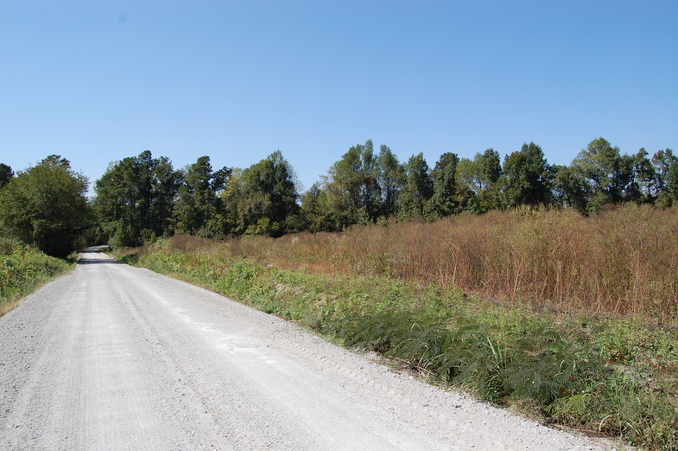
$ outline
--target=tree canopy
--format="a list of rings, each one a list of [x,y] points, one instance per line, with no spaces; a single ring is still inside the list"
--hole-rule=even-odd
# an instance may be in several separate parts
[[[633,154],[622,154],[620,149],[601,137],[591,141],[568,166],[549,164],[541,147],[533,142],[527,143],[501,160],[498,152],[490,148],[472,158],[460,158],[457,153],[444,152],[431,169],[422,152],[413,155],[403,164],[388,146],[382,144],[376,154],[372,140],[350,147],[307,192],[300,194],[294,169],[279,150],[248,168],[213,168],[209,156],[203,156],[181,170],[176,170],[167,157],[155,158],[148,150],[112,163],[94,186],[96,196],[89,202],[86,197],[88,179],[72,170],[67,159],[54,155],[17,174],[7,164],[0,164],[0,226],[3,234],[16,237],[53,255],[66,255],[83,237],[120,246],[136,246],[163,236],[186,233],[208,237],[254,234],[276,237],[298,231],[341,231],[355,224],[372,224],[416,219],[430,221],[463,212],[484,213],[491,210],[522,207],[574,208],[586,216],[609,206],[629,202],[654,204],[660,207],[670,207],[678,201],[678,159],[671,149],[662,149],[651,155],[644,148]]]
[[[521,150],[510,154],[505,158],[502,177],[503,181],[504,200],[505,206],[516,207],[520,205],[536,206],[549,204],[551,200],[552,173],[542,150],[539,146],[532,142],[522,146]]]
[[[232,185],[223,195],[226,209],[233,217],[231,231],[236,233],[259,234],[274,236],[278,236],[291,231],[296,231],[297,225],[294,220],[299,212],[297,184],[295,171],[279,150],[238,174],[232,181]]]
[[[165,157],[153,158],[151,152],[147,150],[135,157],[130,157],[110,164],[107,170],[95,184],[96,195],[93,204],[98,220],[97,236],[101,239],[110,240],[116,245],[125,246],[133,246],[141,244],[145,241],[170,233],[174,223],[175,198],[182,181],[182,174],[173,169],[171,161]]]
[[[178,190],[178,198],[175,203],[176,211],[176,232],[210,236],[223,231],[223,223],[218,216],[220,212],[221,200],[219,196],[232,174],[233,169],[225,167],[214,171],[211,165],[209,156],[200,156],[195,163],[186,167],[181,174],[182,183]]]
[[[79,239],[92,221],[91,210],[86,197],[88,182],[86,177],[72,170],[69,161],[58,155],[50,155],[37,165],[20,172],[0,189],[0,227],[6,236],[18,238],[26,243],[32,244],[50,256],[65,257],[77,248]]]

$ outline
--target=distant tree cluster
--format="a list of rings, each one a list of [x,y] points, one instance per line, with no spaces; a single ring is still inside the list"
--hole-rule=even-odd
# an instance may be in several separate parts
[[[256,234],[278,236],[297,229],[299,206],[296,178],[293,168],[283,157],[281,152],[277,151],[258,163],[244,170],[225,167],[216,170],[212,167],[209,156],[201,156],[195,163],[176,171],[167,157],[153,158],[150,151],[145,151],[136,157],[130,157],[111,164],[106,172],[95,184],[96,195],[93,204],[98,220],[95,236],[99,239],[121,246],[136,246],[160,236],[170,236],[174,234],[192,234],[208,237],[229,235]]]
[[[678,159],[670,149],[658,151],[650,158],[645,148],[633,155],[623,155],[605,139],[597,138],[581,151],[570,166],[549,165],[540,147],[534,143],[524,144],[521,149],[506,156],[502,162],[498,153],[492,149],[476,154],[473,159],[461,158],[455,153],[444,153],[431,169],[421,153],[411,156],[407,162],[401,164],[388,147],[382,145],[377,155],[371,141],[352,147],[331,167],[327,176],[313,187],[302,197],[301,208],[302,224],[310,231],[337,231],[353,224],[366,224],[392,217],[402,221],[418,218],[429,221],[466,211],[481,214],[490,210],[515,208],[521,206],[553,206],[576,209],[586,215],[599,211],[607,205],[631,202],[670,206],[678,200]]]
[[[421,152],[402,163],[385,144],[375,151],[372,141],[353,146],[329,168],[327,175],[300,196],[294,169],[278,150],[247,169],[212,167],[209,156],[202,156],[193,164],[177,171],[167,157],[154,158],[150,151],[112,163],[94,186],[96,197],[89,203],[86,198],[87,182],[85,176],[72,172],[69,161],[57,156],[50,156],[39,164],[15,175],[9,166],[0,163],[0,226],[3,233],[36,245],[49,253],[62,255],[73,249],[84,230],[88,229],[90,239],[120,246],[136,246],[160,237],[186,233],[208,237],[252,234],[273,236],[302,231],[340,231],[352,225],[387,221],[434,220],[463,212],[481,214],[490,210],[540,206],[576,209],[584,215],[595,213],[607,206],[629,202],[646,203],[668,208],[678,201],[678,159],[670,149],[660,150],[651,157],[644,148],[631,155],[623,154],[602,137],[589,143],[568,166],[550,165],[539,145],[531,142],[501,160],[497,151],[488,149],[472,158],[461,158],[455,153],[443,153],[431,169]]]

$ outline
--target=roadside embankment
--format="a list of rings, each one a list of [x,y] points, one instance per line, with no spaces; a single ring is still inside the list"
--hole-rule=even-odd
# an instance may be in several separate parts
[[[46,281],[73,269],[73,265],[63,260],[48,256],[27,245],[22,244],[15,240],[0,238],[0,316],[13,309],[22,298]]]

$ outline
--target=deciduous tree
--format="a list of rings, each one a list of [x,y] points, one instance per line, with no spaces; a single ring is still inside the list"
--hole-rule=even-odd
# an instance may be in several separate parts
[[[585,150],[584,148],[573,161],[571,167],[574,172],[583,182],[583,190],[586,194],[588,199],[587,211],[591,212],[596,211],[606,204],[615,204],[632,201],[641,201],[642,193],[641,189],[643,184],[649,184],[652,177],[650,163],[647,159],[647,154],[643,149],[636,155],[622,155],[618,147],[613,147],[608,141],[601,137],[590,142]]]
[[[520,151],[514,152],[506,157],[503,166],[503,192],[505,205],[509,207],[524,205],[536,206],[542,204],[549,204],[551,200],[551,190],[552,178],[550,168],[544,156],[542,149],[534,143],[523,145]]]
[[[178,198],[175,205],[176,211],[176,233],[198,234],[206,236],[223,233],[222,225],[214,221],[217,217],[221,201],[219,194],[224,188],[228,179],[232,173],[232,169],[225,167],[214,171],[211,165],[209,156],[200,156],[195,163],[188,166],[183,170],[183,181],[178,191]],[[209,221],[213,222],[208,228]]]
[[[0,225],[5,235],[17,238],[38,248],[49,255],[63,257],[75,250],[79,243],[79,239],[84,233],[91,220],[91,210],[86,197],[88,182],[85,176],[72,170],[68,160],[58,155],[51,155],[35,166],[22,171],[0,190]]]
[[[236,231],[240,233],[244,233],[277,236],[290,232],[297,231],[298,225],[296,218],[299,212],[297,184],[295,171],[279,150],[244,171],[238,179],[239,188],[236,197],[229,202],[229,208],[237,209],[239,221]]]
[[[405,181],[405,169],[396,156],[387,145],[381,145],[378,160],[378,165],[377,180],[381,193],[381,216],[388,217],[397,213],[398,197],[402,191]]]
[[[95,193],[94,206],[99,222],[99,239],[111,240],[112,244],[120,246],[137,246],[156,237],[173,233],[174,200],[181,180],[181,174],[173,169],[171,162],[165,157],[154,159],[150,151],[146,150],[136,157],[128,157],[118,162],[110,164],[107,170],[95,184]]]
[[[462,158],[457,166],[457,182],[461,208],[480,214],[500,207],[500,186],[498,182],[502,173],[501,162],[498,152],[490,148],[481,153],[477,153],[473,160]]]
[[[330,207],[339,220],[343,227],[359,223],[365,223],[374,222],[379,215],[381,194],[381,189],[378,182],[378,175],[379,167],[373,151],[373,142],[369,140],[363,145],[359,144],[350,148],[339,161],[335,162],[329,170],[326,185]]]
[[[659,150],[654,154],[651,160],[653,166],[655,170],[655,187],[657,191],[657,200],[658,204],[668,206],[672,205],[675,200],[678,200],[678,158],[673,153],[671,149]]]

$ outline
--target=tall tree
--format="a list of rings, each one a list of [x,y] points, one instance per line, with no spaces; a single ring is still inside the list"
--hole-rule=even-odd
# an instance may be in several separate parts
[[[583,214],[587,214],[588,198],[584,180],[581,174],[575,168],[567,166],[553,166],[552,171],[554,176],[553,183],[553,196],[558,205],[565,207],[571,207],[576,209]]]
[[[381,193],[381,216],[388,217],[397,213],[397,199],[403,188],[405,181],[405,169],[396,156],[387,145],[381,145],[378,160],[378,165],[377,180]]]
[[[654,154],[651,160],[654,169],[655,177],[655,181],[654,185],[657,192],[657,204],[664,205],[668,206],[672,205],[674,200],[678,200],[678,158],[673,153],[671,149],[659,150]]]
[[[219,194],[224,188],[228,179],[232,173],[232,169],[225,167],[214,171],[211,165],[209,156],[200,156],[195,163],[186,167],[183,172],[183,184],[179,187],[177,200],[175,205],[176,211],[176,233],[199,234],[212,237],[215,233],[223,233],[222,230],[213,230],[218,227],[213,223],[211,228],[207,224],[217,216],[221,201]]]
[[[674,161],[670,166],[667,176],[667,187],[666,192],[670,198],[674,203],[678,201],[678,161]]]
[[[307,230],[314,233],[319,232],[338,232],[342,230],[342,223],[330,206],[327,190],[319,183],[314,183],[308,191],[302,195],[300,214],[304,225]]]
[[[368,140],[363,146],[359,144],[350,148],[341,159],[333,164],[329,171],[326,187],[329,198],[330,205],[343,227],[354,224],[372,222],[379,216],[381,191],[378,181],[378,164],[374,155],[372,141]]]
[[[536,206],[542,204],[549,204],[551,200],[551,191],[552,177],[550,168],[544,156],[542,149],[534,143],[523,145],[520,151],[512,153],[505,158],[502,176],[503,180],[505,205],[511,207],[522,205]]]
[[[584,148],[573,161],[571,167],[584,182],[584,190],[587,194],[588,200],[587,211],[598,211],[603,205],[639,200],[640,192],[636,177],[636,171],[638,167],[638,156],[621,155],[619,148],[611,145],[608,141],[601,137],[590,142],[585,150]]]
[[[155,237],[170,234],[172,230],[173,217],[173,205],[180,181],[181,174],[173,169],[171,162],[165,157],[154,159],[150,151],[146,150],[136,157],[128,157],[118,162],[111,163],[105,173],[95,184],[96,197],[94,201],[94,207],[99,219],[99,239],[111,240],[112,244],[120,246],[135,246],[151,240]]]
[[[166,157],[162,156],[154,160],[153,167],[153,172],[154,176],[151,183],[152,201],[150,212],[152,220],[152,229],[157,236],[170,235],[174,230],[174,221],[175,199],[182,181],[182,176],[181,172],[174,169],[170,160]]]
[[[278,150],[256,164],[244,170],[239,178],[239,190],[235,205],[238,211],[239,218],[238,231],[242,233],[259,234],[274,236],[279,236],[285,233],[297,231],[296,227],[295,218],[299,211],[296,175],[294,169]]]
[[[9,183],[14,176],[14,173],[11,167],[3,163],[0,163],[0,188]]]
[[[490,148],[481,153],[477,153],[473,160],[462,158],[457,166],[457,182],[461,208],[480,214],[492,209],[497,209],[500,205],[500,186],[498,182],[502,173],[501,162],[498,152]]]
[[[433,194],[430,200],[429,206],[430,216],[435,218],[448,216],[460,211],[460,203],[457,194],[457,185],[456,178],[457,166],[460,160],[457,154],[448,152],[441,155],[434,168],[431,172],[431,177],[433,181]]]
[[[6,235],[15,237],[27,243],[34,245],[47,254],[59,257],[64,257],[77,248],[79,239],[84,233],[91,220],[91,211],[86,197],[88,182],[85,176],[72,170],[69,161],[58,155],[51,155],[36,165],[18,173],[0,192],[0,226]]]
[[[476,180],[478,188],[478,204],[475,210],[480,213],[493,209],[500,208],[500,186],[498,182],[502,174],[501,160],[498,152],[491,148],[487,148],[482,154],[476,154],[474,161],[478,174]]]
[[[427,204],[433,195],[434,189],[433,179],[431,178],[430,169],[422,153],[410,157],[405,167],[406,171],[406,181],[400,197],[399,217],[404,220],[408,220],[415,217],[425,218]]]
[[[633,174],[634,180],[632,184],[634,196],[640,201],[647,203],[652,203],[656,200],[658,192],[657,181],[657,176],[655,168],[650,160],[648,152],[642,147],[638,153],[631,157],[633,168]]]

